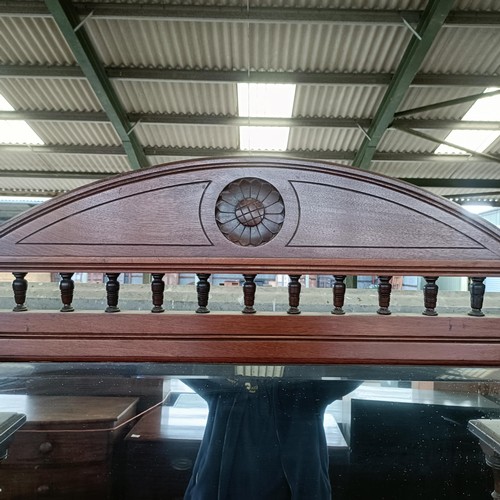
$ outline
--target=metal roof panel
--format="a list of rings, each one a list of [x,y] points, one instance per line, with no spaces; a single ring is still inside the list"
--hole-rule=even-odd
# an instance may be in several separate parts
[[[0,92],[15,109],[20,110],[55,110],[78,111],[100,111],[102,108],[87,80],[81,79],[59,78],[46,79],[42,78],[0,78]]]
[[[82,145],[120,145],[121,141],[111,123],[63,122],[30,122],[31,127],[38,134],[45,144]]]
[[[198,125],[170,125],[158,124],[160,125],[141,124],[135,129],[138,139],[145,146],[158,146],[187,147],[218,148],[235,148],[239,147],[239,131],[238,127],[224,126],[215,127]]]
[[[306,151],[310,150],[329,151],[355,151],[362,141],[363,135],[359,129],[320,128],[314,127],[297,127],[290,130],[288,145],[288,149],[296,151]]]
[[[206,83],[182,82],[122,81],[113,81],[113,83],[123,106],[127,112],[162,113],[216,114],[237,115],[237,98],[236,83]]]
[[[0,60],[4,64],[54,64],[58,65],[75,64],[75,59],[54,20],[48,17],[0,16]]]
[[[185,68],[204,68],[232,70],[317,71],[363,72],[394,71],[412,34],[405,26],[371,25],[345,25],[314,23],[260,23],[247,25],[233,22],[206,22],[184,21],[95,19],[88,21],[87,26],[103,64],[110,66],[133,66]]]

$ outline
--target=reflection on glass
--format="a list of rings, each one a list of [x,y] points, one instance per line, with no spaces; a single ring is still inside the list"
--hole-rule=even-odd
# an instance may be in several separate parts
[[[333,401],[340,398],[358,386],[359,382],[333,381],[302,381],[268,378],[249,378],[244,376],[239,378],[212,380],[188,380],[184,381],[208,402],[209,412],[205,433],[185,496],[186,500],[217,498],[260,499],[311,499],[326,500],[332,497],[328,472],[328,459],[327,446],[323,423],[326,406]]]
[[[486,464],[483,448],[491,450],[490,464],[498,448],[491,440],[500,421],[500,368],[324,366],[247,367],[228,365],[194,365],[63,363],[0,363],[0,413],[26,414],[27,422],[15,432],[6,459],[0,462],[0,483],[2,498],[27,499],[41,497],[61,499],[201,499],[341,499],[352,500],[405,498],[410,499],[491,498],[494,471]]]

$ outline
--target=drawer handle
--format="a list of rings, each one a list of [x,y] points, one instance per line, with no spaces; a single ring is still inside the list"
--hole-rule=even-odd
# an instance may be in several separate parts
[[[40,453],[44,454],[48,454],[49,453],[53,450],[53,446],[52,443],[48,442],[44,442],[40,444],[39,449]]]
[[[42,495],[46,495],[50,492],[50,488],[49,485],[41,485],[37,487],[36,492],[37,494]]]

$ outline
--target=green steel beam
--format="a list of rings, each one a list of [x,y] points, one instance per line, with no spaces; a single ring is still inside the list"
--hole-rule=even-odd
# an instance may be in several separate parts
[[[109,122],[109,118],[105,112],[91,112],[69,111],[33,110],[35,111],[0,111],[0,120],[10,120],[41,121],[49,121],[56,122],[60,121],[67,122]]]
[[[457,195],[458,194],[450,195],[445,195],[445,197],[452,198],[458,198],[466,200],[472,198],[480,198],[485,200],[494,198],[500,196],[500,193],[497,191],[493,191],[491,192],[482,192],[478,193],[476,192],[472,193],[468,193]]]
[[[125,156],[125,149],[121,146],[67,145],[42,145],[44,146],[27,145],[0,144],[0,152],[21,153],[52,154],[70,154],[93,155],[116,155]]]
[[[201,70],[158,68],[105,68],[106,76],[110,79],[129,81],[133,80],[150,81],[173,81],[211,83],[288,83],[318,85],[357,85],[370,86],[389,85],[393,79],[393,73],[350,73],[258,71],[249,72],[245,70]],[[500,75],[446,74],[417,74],[409,86],[416,87],[436,86],[443,87],[451,86],[470,87],[491,87],[500,86]],[[0,78],[12,77],[25,78],[52,78],[85,79],[85,74],[79,66],[25,65],[10,65],[0,65]]]
[[[416,29],[419,36],[413,35],[399,65],[370,126],[353,162],[353,166],[368,169],[382,137],[394,118],[394,114],[402,102],[424,59],[433,43],[455,0],[429,0],[421,19]]]
[[[52,78],[59,79],[85,79],[85,75],[81,68],[75,65],[69,66],[68,65],[60,66],[37,64],[36,65],[26,64],[19,65],[13,64],[9,64],[5,65],[0,65],[0,78],[7,78],[11,77],[20,78],[44,78],[48,79]]]
[[[500,157],[495,156],[490,154],[478,152],[460,145],[447,141],[443,139],[436,138],[425,133],[420,132],[412,129],[408,129],[397,127],[397,129],[403,132],[438,144],[442,144],[465,152],[472,156],[495,162],[500,163]]]
[[[420,187],[431,188],[489,189],[500,189],[500,179],[492,179],[458,178],[454,179],[448,178],[428,178],[398,177],[401,180]],[[42,171],[38,170],[11,171],[0,170],[0,177],[23,178],[44,178],[82,180],[97,180],[111,177],[119,174],[116,172],[86,172],[53,170],[55,171],[46,170]],[[489,192],[485,194],[453,195],[457,197],[487,196],[490,197],[493,193]],[[265,156],[272,156],[267,154]]]
[[[465,130],[500,130],[500,121],[478,121],[456,120],[410,119],[395,119],[390,127],[395,129],[402,128],[444,130],[452,130],[456,129]]]
[[[499,192],[496,199],[491,200],[471,199],[463,201],[457,200],[458,199],[448,198],[449,200],[461,205],[483,205],[486,207],[496,208],[500,207],[500,200],[497,199],[500,194]]]
[[[414,10],[354,9],[314,8],[294,8],[254,7],[250,8],[235,6],[170,5],[144,2],[139,5],[131,3],[83,2],[74,2],[74,7],[79,15],[85,16],[92,12],[94,18],[145,19],[205,21],[260,22],[301,22],[357,24],[402,25],[402,17],[409,23],[418,23],[422,11]],[[453,11],[448,16],[444,25],[457,26],[495,26],[500,24],[500,13],[489,11]],[[44,4],[36,1],[23,1],[1,0],[0,5],[0,15],[8,16],[46,17],[50,15]]]
[[[395,113],[394,116],[396,118],[403,116],[413,115],[418,113],[450,106],[460,104],[471,102],[490,97],[500,94],[500,89],[495,91],[487,92],[480,93],[440,102],[435,103],[414,108],[400,111]]]
[[[149,165],[146,157],[134,133],[118,98],[83,26],[78,27],[80,21],[70,2],[65,2],[58,0],[45,0],[45,4],[52,15],[74,55],[78,63],[89,82],[120,139],[122,143],[132,169],[138,169]]]
[[[285,157],[341,161],[352,161],[355,156],[355,152],[345,151],[323,151],[319,150],[311,151],[296,150],[280,151],[244,151],[234,148],[172,147],[163,146],[159,147],[144,147],[145,156],[200,157],[217,157],[230,155],[237,156],[260,156]],[[126,155],[122,146],[116,146],[48,145],[40,146],[18,145],[0,145],[0,152],[48,154],[112,155]],[[432,153],[405,153],[379,152],[374,156],[373,161],[390,162],[435,162],[437,166],[443,162],[463,163],[461,162],[491,163],[492,160],[464,155],[451,154],[447,155],[436,155]]]
[[[254,117],[249,118],[245,117],[214,115],[203,115],[158,113],[129,113],[126,118],[132,123],[156,124],[231,126],[243,126],[248,125],[259,126],[340,128],[366,128],[371,124],[371,119],[363,119],[328,117],[300,117],[288,118]],[[0,120],[12,120],[66,122],[109,122],[108,116],[103,112],[55,111],[0,111]],[[404,119],[397,119],[391,124],[391,128],[450,130],[456,129],[469,130],[500,130],[500,121],[475,121],[419,119]]]
[[[21,189],[6,189],[0,188],[0,196],[17,196],[22,197],[29,196],[54,197],[60,194],[63,194],[67,190],[41,190],[43,189],[38,190],[26,189],[27,188]]]
[[[420,187],[433,188],[444,188],[477,189],[500,189],[500,179],[469,179],[457,178],[453,179],[447,178],[413,178],[410,177],[406,178],[399,178],[401,180]],[[461,197],[461,195],[455,195]]]
[[[369,126],[370,119],[334,118],[320,117],[277,118],[269,117],[245,117],[203,114],[205,115],[157,113],[129,113],[126,118],[132,123],[140,122],[150,124],[200,125],[227,126],[245,126],[249,125],[256,126],[297,127],[321,127],[354,128],[361,126]],[[106,114],[101,112],[55,111],[0,111],[0,120],[52,121],[85,122],[108,122],[109,120]]]
[[[66,171],[62,171],[56,170],[52,171],[42,170],[0,170],[0,177],[19,178],[49,178],[54,179],[59,178],[85,180],[95,180],[107,178],[119,174],[116,172],[85,172],[76,170]]]

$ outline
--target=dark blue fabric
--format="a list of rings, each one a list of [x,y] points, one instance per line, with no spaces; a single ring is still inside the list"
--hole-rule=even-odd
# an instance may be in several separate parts
[[[184,381],[208,402],[209,414],[204,436],[185,496],[185,500],[331,500],[331,491],[328,473],[328,454],[323,422],[325,408],[331,402],[354,390],[360,382],[311,380],[307,381],[268,378],[250,379],[243,378],[235,380],[222,379],[190,380]]]

